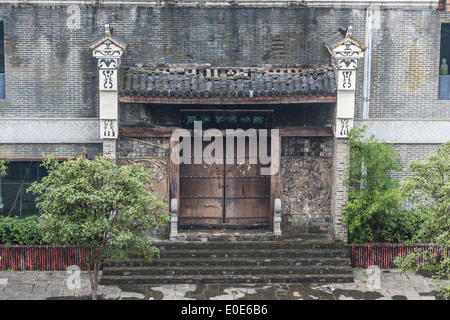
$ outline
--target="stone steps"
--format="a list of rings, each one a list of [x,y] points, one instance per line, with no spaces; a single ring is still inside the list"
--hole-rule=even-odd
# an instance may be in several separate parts
[[[286,274],[264,275],[186,275],[174,277],[151,275],[153,276],[142,275],[112,276],[102,277],[101,283],[104,285],[139,284],[153,285],[174,284],[197,284],[201,283],[205,284],[210,283],[245,283],[340,283],[353,282],[353,276],[346,273],[344,274],[306,274],[298,275]]]
[[[277,257],[269,259],[235,258],[198,259],[182,258],[178,259],[158,258],[154,258],[152,262],[146,263],[139,259],[131,259],[127,261],[107,261],[107,269],[114,267],[144,267],[148,266],[163,267],[198,266],[236,266],[261,266],[265,267],[270,266],[303,266],[307,265],[326,266],[348,266],[349,262],[347,258],[332,257],[324,258],[310,258],[306,257],[294,258]]]
[[[146,266],[138,267],[135,266],[131,267],[110,267],[102,274],[108,276],[134,275],[138,276],[151,275],[243,275],[272,274],[321,274],[325,273],[334,274],[340,274],[353,271],[347,266],[322,266],[321,268],[317,268],[317,266],[259,266],[256,268],[253,266],[203,266],[200,268],[197,266],[180,266],[174,267]]]
[[[177,284],[216,283],[311,283],[353,282],[353,275],[347,246],[323,236],[312,235],[293,239],[282,239],[278,238],[262,239],[239,237],[227,235],[220,237],[204,237],[198,234],[183,241],[154,240],[154,245],[160,248],[160,257],[154,257],[150,264],[138,259],[131,259],[127,261],[107,261],[103,267],[102,284],[109,285],[132,284]]]

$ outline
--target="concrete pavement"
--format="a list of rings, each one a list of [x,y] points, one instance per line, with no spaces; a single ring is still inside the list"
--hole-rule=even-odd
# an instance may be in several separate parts
[[[431,279],[409,272],[401,275],[397,270],[377,269],[354,269],[354,283],[288,284],[284,283],[268,284],[194,284],[158,285],[148,285],[100,286],[97,293],[105,299],[125,300],[129,299],[148,300],[239,300],[243,299],[260,300],[439,300],[434,289]],[[63,271],[0,271],[0,300],[36,300],[59,299],[79,299],[90,295],[88,272],[70,273]]]

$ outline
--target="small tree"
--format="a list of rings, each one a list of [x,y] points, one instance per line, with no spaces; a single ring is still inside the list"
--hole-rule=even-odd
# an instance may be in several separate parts
[[[153,246],[149,234],[151,230],[166,223],[168,219],[167,209],[165,204],[156,200],[152,193],[146,189],[145,185],[152,177],[139,164],[117,167],[112,158],[99,157],[94,160],[89,160],[81,157],[63,162],[56,161],[55,155],[45,156],[43,165],[48,169],[48,176],[44,177],[41,182],[34,182],[28,190],[37,195],[36,199],[37,207],[42,215],[40,222],[44,235],[44,240],[49,243],[63,245],[78,245],[82,247],[84,262],[88,270],[91,289],[92,299],[95,300],[97,295],[98,277],[100,268],[106,258],[121,259],[126,259],[132,256],[138,256],[148,261],[159,251]]]
[[[407,170],[412,173],[412,176],[403,179],[401,185],[401,190],[403,195],[412,205],[415,209],[423,214],[424,221],[417,236],[417,241],[426,242],[439,246],[442,256],[439,260],[431,251],[416,252],[415,255],[410,255],[406,257],[400,257],[395,261],[401,269],[426,268],[432,267],[436,272],[435,281],[436,279],[440,293],[447,298],[450,296],[450,286],[445,286],[441,284],[440,279],[449,279],[450,273],[450,258],[448,254],[450,247],[450,141],[441,145],[434,154],[425,161],[412,160],[407,166]],[[429,261],[435,261],[435,263],[429,263]]]
[[[401,198],[398,189],[398,182],[393,179],[390,175],[390,171],[400,171],[400,158],[390,145],[384,142],[376,140],[373,135],[368,138],[364,137],[365,128],[362,129],[354,128],[349,133],[349,144],[350,148],[349,161],[346,172],[346,180],[345,182],[349,189],[348,200],[345,206],[345,221],[348,227],[351,242],[369,242],[382,235],[378,230],[384,230],[382,226],[390,214],[401,206]]]

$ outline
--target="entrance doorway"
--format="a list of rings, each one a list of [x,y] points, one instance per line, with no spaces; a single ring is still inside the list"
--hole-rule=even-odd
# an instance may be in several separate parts
[[[271,208],[270,203],[270,189],[271,183],[270,176],[261,174],[262,165],[258,156],[261,152],[254,153],[250,148],[249,143],[245,143],[245,155],[240,154],[235,143],[228,150],[224,140],[223,153],[223,161],[219,164],[207,164],[203,158],[201,164],[194,164],[194,155],[190,164],[180,164],[179,172],[180,178],[180,208],[178,216],[180,228],[212,228],[249,229],[253,228],[264,229],[269,229]],[[270,138],[267,138],[267,154],[270,154]],[[207,146],[210,142],[203,142],[203,151]]]

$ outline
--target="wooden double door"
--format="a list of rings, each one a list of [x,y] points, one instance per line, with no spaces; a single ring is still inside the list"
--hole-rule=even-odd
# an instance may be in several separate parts
[[[229,228],[233,229],[252,228],[270,228],[270,176],[261,174],[262,165],[257,153],[253,152],[249,153],[249,143],[245,143],[245,157],[238,153],[236,144],[227,150],[224,138],[224,145],[220,156],[223,160],[221,164],[216,162],[211,164],[202,157],[202,164],[194,164],[194,152],[193,154],[191,164],[180,164],[180,209],[178,218],[180,228]],[[270,153],[270,138],[267,142],[267,153]],[[211,142],[203,142],[203,151],[206,146]]]

